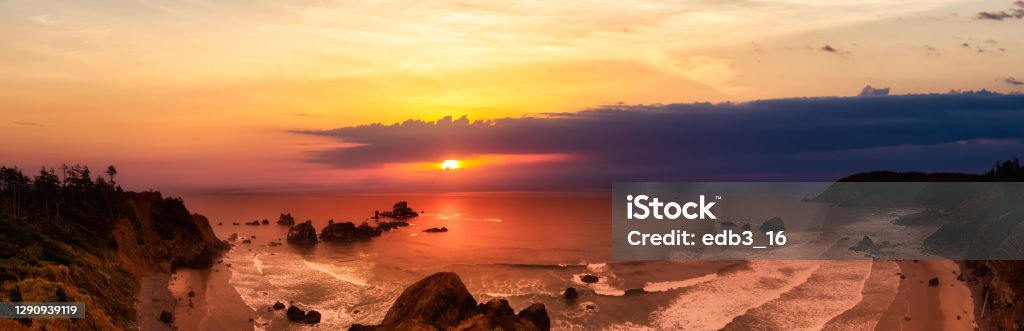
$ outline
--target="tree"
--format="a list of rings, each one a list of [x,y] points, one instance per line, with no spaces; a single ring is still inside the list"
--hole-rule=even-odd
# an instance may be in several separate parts
[[[112,186],[116,183],[114,180],[115,175],[117,175],[117,170],[113,165],[109,165],[105,173],[109,176],[109,181]]]

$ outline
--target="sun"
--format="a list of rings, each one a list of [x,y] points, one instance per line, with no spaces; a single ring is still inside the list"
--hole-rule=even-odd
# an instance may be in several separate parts
[[[458,161],[453,159],[449,159],[442,162],[441,167],[442,170],[452,170],[459,169],[459,163]]]

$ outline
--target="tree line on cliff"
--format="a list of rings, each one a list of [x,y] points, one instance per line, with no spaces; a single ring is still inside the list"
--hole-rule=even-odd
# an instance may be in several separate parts
[[[57,170],[43,167],[31,178],[19,168],[0,166],[0,240],[0,301],[19,302],[80,301],[85,303],[87,314],[83,319],[0,319],[0,329],[130,329],[136,326],[135,296],[136,278],[142,273],[190,266],[199,267],[208,265],[228,246],[215,238],[205,217],[190,213],[180,198],[165,198],[158,192],[126,192],[116,183],[117,169],[111,165],[100,174],[95,174],[88,166],[66,165]]]

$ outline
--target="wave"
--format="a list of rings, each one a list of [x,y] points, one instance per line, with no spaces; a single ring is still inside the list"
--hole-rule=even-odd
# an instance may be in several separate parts
[[[331,269],[338,269],[335,267],[330,265],[313,262],[307,260],[303,260],[304,264],[311,269],[328,275],[340,281],[364,287],[368,287],[369,285],[366,281],[356,277],[350,274],[340,274]]]
[[[715,280],[719,277],[717,273],[713,273],[702,276],[678,281],[652,282],[647,283],[643,288],[644,292],[664,292],[672,290],[694,286],[703,283]]]
[[[259,258],[259,254],[254,254],[253,259],[253,265],[259,274],[262,275],[263,273],[263,261]]]
[[[819,261],[750,261],[748,270],[719,275],[715,278],[692,286],[693,290],[684,292],[667,306],[652,314],[654,326],[659,329],[695,329],[700,330],[721,329],[730,323],[734,318],[745,314],[752,308],[760,306],[778,298],[784,293],[806,282],[820,265]]]

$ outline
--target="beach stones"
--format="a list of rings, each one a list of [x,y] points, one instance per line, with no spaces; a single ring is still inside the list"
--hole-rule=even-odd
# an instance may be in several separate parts
[[[587,274],[589,275],[584,275],[580,276],[581,281],[583,281],[585,283],[595,283],[599,281],[599,279],[597,276],[591,275]]]
[[[295,306],[290,306],[286,312],[286,316],[289,320],[294,321],[302,321],[305,317],[306,314],[305,311]]]
[[[318,311],[312,310],[308,311],[303,318],[303,322],[312,324],[319,323],[321,319],[321,315]]]
[[[545,305],[541,303],[535,303],[520,312],[517,316],[520,321],[528,321],[534,325],[538,330],[550,330],[551,326],[551,322],[548,314]]]
[[[438,228],[434,227],[435,228],[430,228],[423,231],[424,232],[429,233],[433,233],[448,232],[448,229],[445,227]]]
[[[166,324],[171,324],[173,321],[173,316],[171,312],[167,311],[161,311],[159,318],[160,321]]]
[[[579,295],[577,291],[574,287],[569,287],[564,291],[563,296],[568,300],[572,300],[577,299]]]
[[[282,303],[278,301],[279,302],[275,302],[272,307],[274,311],[275,310],[280,310],[285,309],[285,305]]]

